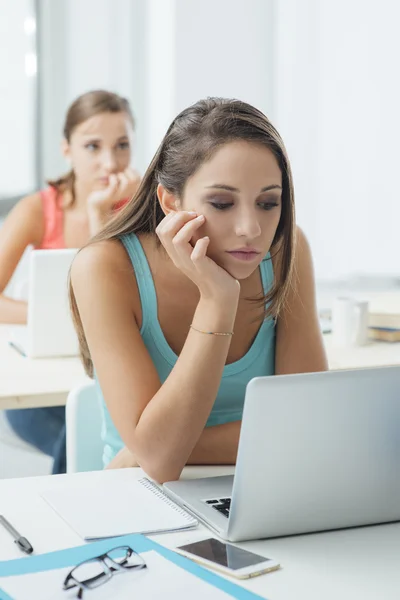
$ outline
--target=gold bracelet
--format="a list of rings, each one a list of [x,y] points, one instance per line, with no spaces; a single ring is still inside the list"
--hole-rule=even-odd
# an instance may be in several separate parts
[[[206,331],[195,328],[191,323],[190,328],[198,332],[205,334],[213,335],[218,336],[233,336],[234,332],[218,332]]]

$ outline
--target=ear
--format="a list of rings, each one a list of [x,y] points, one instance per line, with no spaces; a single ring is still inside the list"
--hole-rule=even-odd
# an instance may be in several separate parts
[[[65,159],[69,162],[70,162],[70,147],[68,142],[64,137],[61,143],[61,152]]]
[[[176,195],[169,192],[160,184],[158,184],[157,189],[157,195],[161,208],[166,216],[168,214],[171,212],[174,212],[180,209],[180,202]]]

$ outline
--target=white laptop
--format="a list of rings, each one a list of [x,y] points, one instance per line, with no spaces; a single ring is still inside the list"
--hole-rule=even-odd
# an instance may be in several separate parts
[[[74,329],[70,312],[68,297],[68,280],[69,270],[73,259],[77,252],[77,249],[61,249],[59,250],[35,250],[31,252],[30,257],[28,296],[28,314],[26,326],[13,326],[10,330],[10,344],[16,348],[20,353],[32,358],[66,356],[74,356],[78,354],[78,339]]]
[[[223,538],[232,541],[239,541],[389,522],[400,520],[400,367],[382,368],[254,378],[247,386],[241,433],[235,475],[194,480],[183,480],[164,484],[165,491],[176,501],[191,512]]]

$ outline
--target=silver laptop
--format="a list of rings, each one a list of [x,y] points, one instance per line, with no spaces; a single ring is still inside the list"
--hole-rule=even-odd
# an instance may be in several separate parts
[[[13,326],[10,330],[10,344],[16,348],[19,352],[31,358],[65,356],[74,356],[78,354],[78,340],[73,325],[68,302],[68,276],[70,267],[77,250],[73,249],[62,249],[60,250],[35,250],[31,252],[30,257],[28,295],[28,314],[26,326]]]
[[[254,378],[247,386],[235,477],[227,476],[165,483],[164,487],[169,496],[191,512],[223,538],[232,541],[239,541],[389,522],[400,520],[400,367],[382,368]]]

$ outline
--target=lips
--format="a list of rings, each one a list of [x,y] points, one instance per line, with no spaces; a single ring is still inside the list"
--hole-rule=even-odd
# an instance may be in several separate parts
[[[256,250],[252,248],[242,248],[240,249],[231,251],[227,251],[229,255],[238,260],[245,261],[251,261],[257,259],[260,255],[261,253]]]

